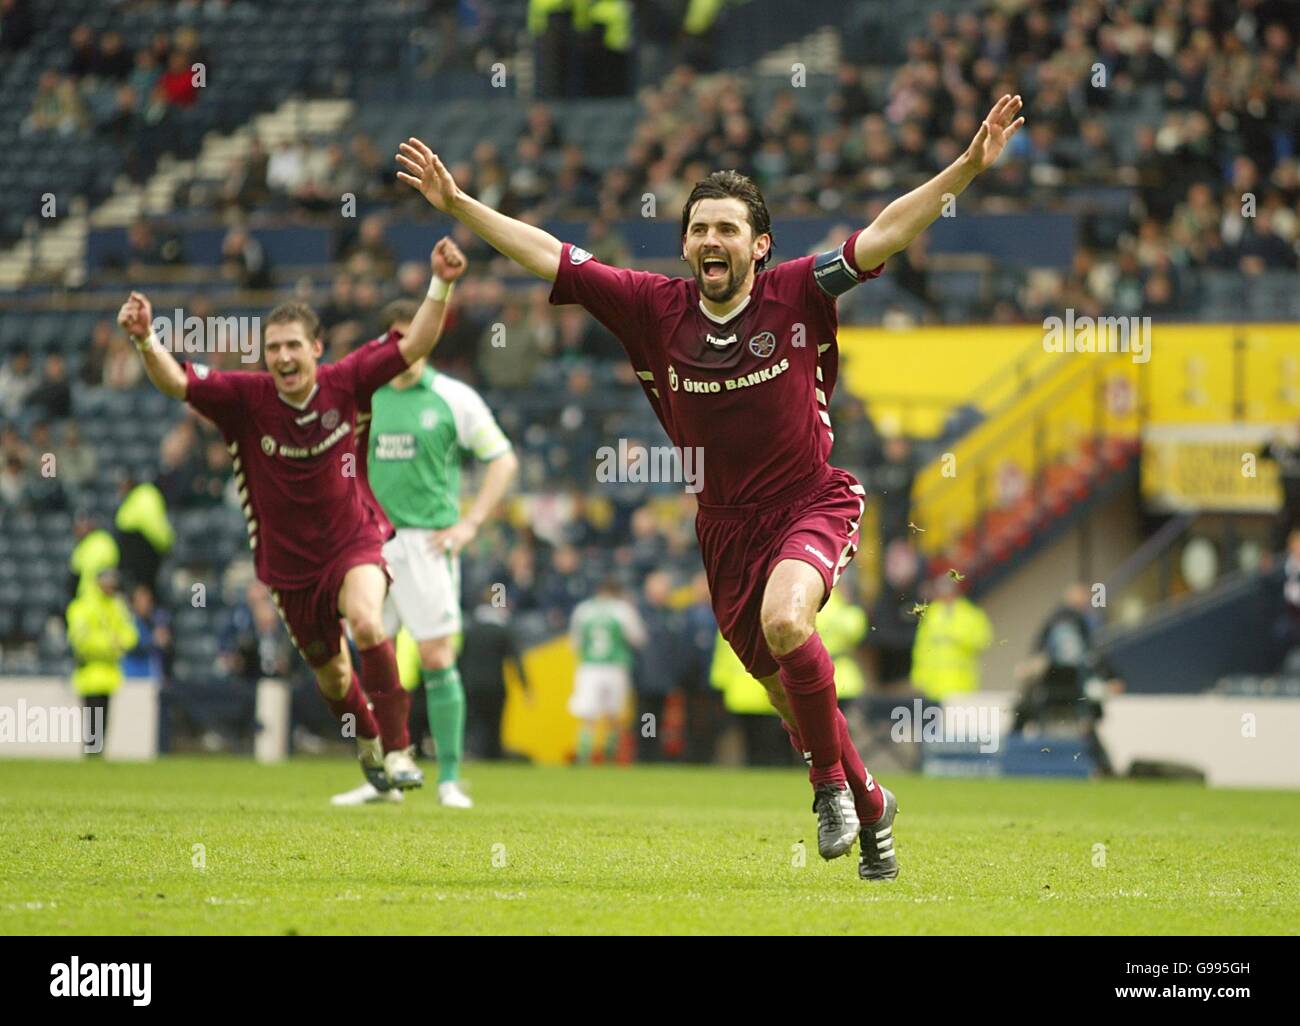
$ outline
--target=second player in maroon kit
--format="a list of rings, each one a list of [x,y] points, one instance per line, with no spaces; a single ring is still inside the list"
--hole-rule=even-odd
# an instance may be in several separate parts
[[[179,363],[152,338],[148,298],[134,292],[118,316],[140,349],[150,381],[166,394],[184,400],[218,426],[232,455],[235,486],[246,521],[257,577],[269,587],[295,646],[314,670],[321,693],[335,716],[354,732],[366,777],[379,790],[420,786],[422,775],[409,756],[409,694],[401,687],[392,640],[383,633],[381,609],[389,578],[382,549],[393,530],[367,484],[364,452],[358,452],[356,437],[370,415],[373,392],[432,349],[440,334],[450,284],[464,271],[465,260],[450,239],[442,240],[431,255],[435,282],[405,337],[393,334],[371,341],[334,364],[317,364],[322,351],[319,320],[308,306],[290,303],[277,308],[266,318],[262,335],[267,371],[217,371],[200,362]],[[359,653],[364,690],[342,640],[344,618],[349,624]]]
[[[303,404],[295,405],[279,394],[269,376],[259,372],[214,371],[200,363],[186,363],[187,402],[220,428],[232,457],[235,483],[246,521],[258,579],[271,588],[297,648],[310,665],[318,665],[339,652],[341,627],[335,604],[343,576],[352,566],[368,563],[383,565],[382,547],[393,529],[369,494],[355,441],[359,425],[369,417],[372,393],[408,366],[393,339],[375,339],[336,363],[319,366],[315,388]]]

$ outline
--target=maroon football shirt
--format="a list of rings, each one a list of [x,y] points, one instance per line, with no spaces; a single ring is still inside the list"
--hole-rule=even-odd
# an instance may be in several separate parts
[[[220,428],[234,459],[234,472],[259,579],[274,589],[292,589],[312,585],[324,567],[352,547],[380,544],[393,532],[367,485],[364,455],[357,452],[356,434],[369,419],[373,392],[407,367],[393,334],[367,343],[336,363],[318,365],[316,387],[301,408],[279,396],[269,372],[215,371],[201,364],[186,363],[187,388],[186,401]]]
[[[669,438],[678,448],[698,448],[702,454],[702,503],[737,505],[767,500],[810,476],[827,462],[833,441],[828,408],[838,371],[836,297],[855,284],[878,276],[884,265],[862,274],[851,260],[857,232],[840,249],[787,261],[757,274],[749,298],[722,323],[704,311],[696,280],[610,267],[566,242],[549,301],[556,305],[579,303],[620,339]]]

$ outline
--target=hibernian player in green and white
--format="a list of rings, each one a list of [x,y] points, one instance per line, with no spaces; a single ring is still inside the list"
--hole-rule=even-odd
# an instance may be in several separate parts
[[[570,638],[578,660],[574,689],[569,702],[569,712],[582,722],[575,761],[581,765],[590,761],[598,730],[603,727],[605,762],[612,762],[616,756],[624,715],[631,689],[631,673],[635,658],[634,651],[646,645],[647,631],[635,606],[624,597],[619,582],[611,577],[602,582],[594,596],[578,604],[570,619]]]
[[[460,552],[502,500],[518,470],[518,460],[483,399],[468,385],[439,372],[421,359],[374,393],[370,425],[359,424],[359,434],[366,437],[367,475],[372,492],[397,531],[382,550],[394,578],[384,606],[384,625],[393,637],[400,623],[417,642],[431,732],[434,739],[439,774],[438,793],[441,804],[464,809],[473,804],[458,784],[466,718],[464,690],[455,663],[454,639],[461,632],[460,585]],[[468,453],[487,465],[482,484],[467,512],[461,515],[461,462]],[[400,790],[378,791],[369,783],[332,799],[338,806],[403,800]],[[385,331],[407,333],[418,305],[400,299],[386,306],[382,318]]]

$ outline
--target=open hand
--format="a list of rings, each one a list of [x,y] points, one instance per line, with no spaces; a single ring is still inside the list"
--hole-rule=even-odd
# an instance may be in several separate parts
[[[1016,117],[1022,106],[1021,96],[1004,95],[990,111],[968,149],[966,154],[976,172],[985,170],[997,160],[1006,144],[1025,122],[1023,117]]]
[[[447,212],[459,190],[453,178],[438,157],[419,139],[411,137],[404,143],[400,144],[400,151],[394,158],[406,169],[397,171],[397,178],[421,193],[430,204],[440,211]]]

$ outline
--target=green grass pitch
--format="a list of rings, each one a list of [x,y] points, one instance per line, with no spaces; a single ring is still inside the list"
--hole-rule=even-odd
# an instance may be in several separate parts
[[[1297,933],[1300,925],[1300,793],[1213,791],[1185,784],[1020,780],[890,779],[902,807],[896,827],[902,873],[898,882],[868,885],[856,879],[856,855],[826,864],[817,856],[808,785],[799,772],[688,768],[545,769],[514,765],[469,765],[465,774],[478,805],[471,811],[443,810],[430,789],[410,796],[404,805],[338,809],[327,805],[329,794],[361,782],[354,764],[340,759],[302,759],[269,768],[236,758],[173,758],[152,765],[0,762],[0,934],[380,933]]]

